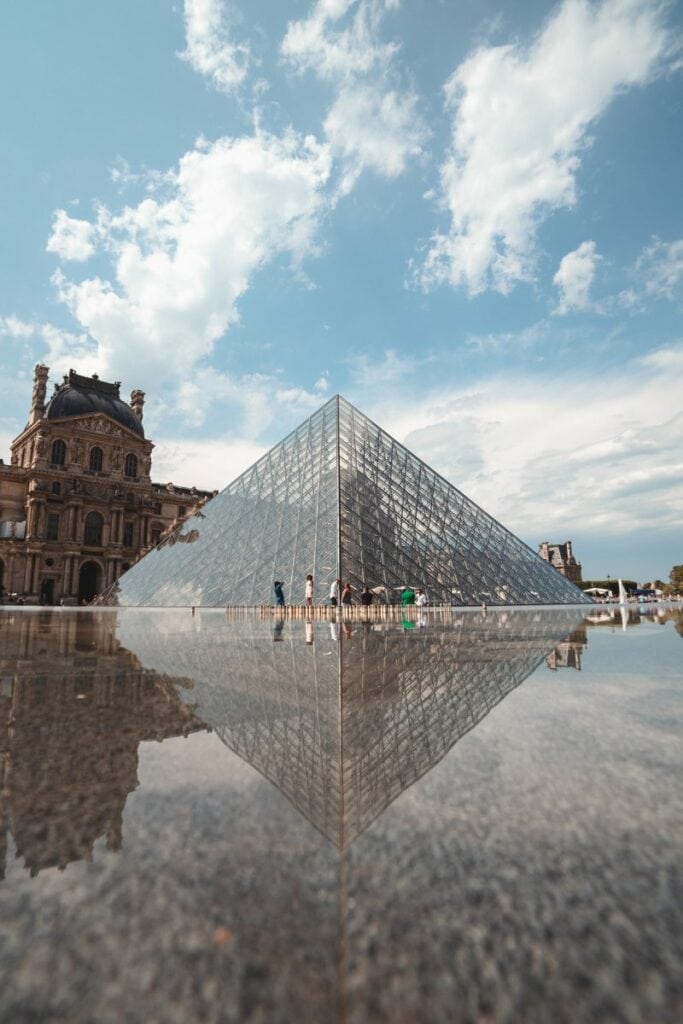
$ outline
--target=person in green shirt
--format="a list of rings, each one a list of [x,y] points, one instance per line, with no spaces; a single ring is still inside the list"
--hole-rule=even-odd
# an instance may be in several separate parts
[[[413,589],[409,586],[405,587],[401,595],[401,604],[405,606],[406,605],[413,605],[415,602],[415,593]]]

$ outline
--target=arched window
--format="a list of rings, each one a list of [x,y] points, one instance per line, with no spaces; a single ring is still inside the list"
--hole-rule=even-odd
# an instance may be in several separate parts
[[[95,446],[90,449],[89,464],[90,470],[94,472],[101,472],[103,463],[103,450],[99,447]]]
[[[66,458],[66,445],[64,441],[59,438],[52,443],[50,460],[51,464],[64,467]]]
[[[103,517],[95,511],[91,511],[86,515],[84,525],[84,544],[90,546],[101,546],[102,540]]]
[[[133,453],[126,455],[124,467],[124,475],[128,478],[133,478],[137,476],[138,470],[138,461],[136,456]]]

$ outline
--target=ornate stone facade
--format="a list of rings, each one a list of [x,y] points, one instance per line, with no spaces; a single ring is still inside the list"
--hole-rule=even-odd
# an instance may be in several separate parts
[[[575,583],[582,581],[582,570],[581,563],[577,562],[572,551],[572,542],[568,541],[562,544],[553,544],[546,541],[539,544],[538,553],[542,558],[550,563],[558,572],[569,580]]]
[[[212,492],[151,482],[153,442],[145,438],[142,423],[145,393],[135,389],[129,405],[120,398],[120,386],[69,372],[46,405],[48,367],[36,366],[31,408],[26,428],[12,441],[10,466],[0,461],[0,595],[3,599],[28,603],[73,605],[87,602],[107,587],[161,539],[164,534],[212,497]]]

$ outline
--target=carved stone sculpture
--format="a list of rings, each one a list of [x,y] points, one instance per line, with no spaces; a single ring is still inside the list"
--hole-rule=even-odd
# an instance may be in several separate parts
[[[82,463],[84,452],[84,441],[80,438],[75,438],[72,443],[72,461],[78,464]]]
[[[48,368],[41,364],[35,366],[34,375],[34,382],[32,398],[32,409],[42,411],[45,405],[45,401],[48,373]]]

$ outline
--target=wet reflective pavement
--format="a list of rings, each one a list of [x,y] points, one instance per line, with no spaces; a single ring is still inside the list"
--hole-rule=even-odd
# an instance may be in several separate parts
[[[683,1007],[682,953],[683,767],[683,613],[674,609],[575,609],[416,614],[405,621],[286,621],[255,616],[232,621],[218,611],[35,610],[0,608],[0,1019],[10,1021],[423,1022],[678,1021]]]

